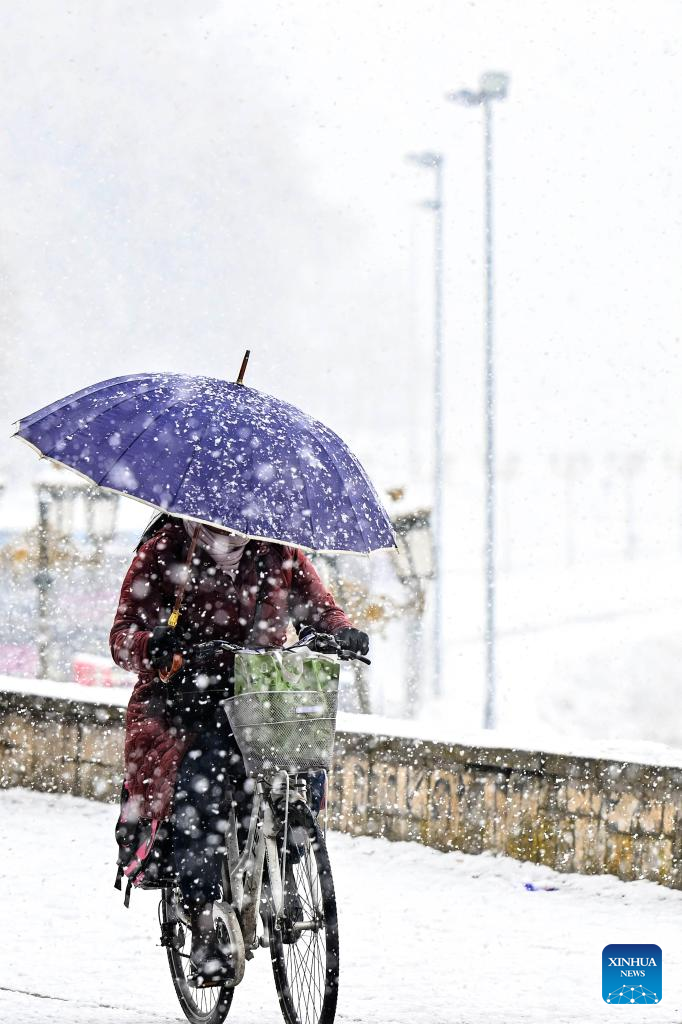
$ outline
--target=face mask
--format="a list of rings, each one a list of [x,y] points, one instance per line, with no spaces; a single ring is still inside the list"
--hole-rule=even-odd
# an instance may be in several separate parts
[[[233,574],[237,568],[245,547],[249,539],[235,535],[214,530],[200,523],[197,543],[216,563],[221,570]],[[188,535],[192,537],[197,524],[191,521],[184,520],[185,529]]]

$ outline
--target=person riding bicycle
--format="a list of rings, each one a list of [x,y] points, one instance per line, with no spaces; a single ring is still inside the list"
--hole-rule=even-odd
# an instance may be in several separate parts
[[[224,530],[162,514],[147,527],[125,577],[109,641],[114,662],[139,674],[126,711],[125,781],[138,816],[170,822],[174,865],[186,912],[192,921],[192,968],[202,983],[219,983],[229,974],[229,965],[213,930],[213,902],[221,897],[220,868],[226,825],[220,810],[228,788],[242,819],[249,814],[251,784],[219,701],[231,694],[232,655],[217,655],[210,665],[192,666],[192,650],[202,642],[220,640],[248,647],[283,647],[290,621],[301,636],[307,629],[332,634],[344,649],[365,655],[370,638],[354,626],[324,586],[310,560],[300,549],[241,537]],[[180,591],[183,596],[176,628],[166,625]]]

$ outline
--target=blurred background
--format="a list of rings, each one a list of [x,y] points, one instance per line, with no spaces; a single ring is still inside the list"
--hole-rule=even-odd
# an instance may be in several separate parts
[[[509,74],[508,95],[493,96],[494,297],[496,654],[493,725],[510,740],[527,733],[682,743],[678,696],[682,675],[682,413],[677,391],[680,382],[682,89],[679,73],[679,8],[667,0],[636,4],[576,5],[480,3],[273,2],[259,4],[74,2],[67,7],[29,0],[0,7],[3,88],[0,92],[0,381],[5,439],[0,444],[0,674],[130,686],[109,661],[107,641],[121,580],[150,510],[127,500],[93,499],[71,473],[48,470],[26,446],[9,439],[12,421],[69,392],[117,374],[171,369],[235,378],[245,347],[252,350],[247,383],[299,405],[334,428],[361,458],[401,532],[401,555],[318,561],[320,569],[373,641],[372,670],[346,688],[346,708],[437,723],[457,738],[484,725],[486,704],[486,402],[485,311],[486,307],[485,102],[452,103],[447,93],[479,89],[486,70]],[[442,495],[438,548],[442,597],[441,666],[435,641],[434,512],[438,476]],[[441,193],[432,161],[405,159],[427,153],[439,157]]]

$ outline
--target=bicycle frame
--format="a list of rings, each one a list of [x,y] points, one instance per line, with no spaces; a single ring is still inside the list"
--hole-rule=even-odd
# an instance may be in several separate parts
[[[231,904],[239,916],[245,948],[253,950],[259,947],[257,928],[261,899],[264,867],[267,860],[270,894],[277,921],[282,918],[284,907],[284,873],[286,865],[284,856],[281,865],[277,847],[277,821],[273,810],[266,796],[265,784],[259,780],[256,785],[247,835],[243,850],[239,851],[236,818],[234,808],[230,807],[226,837],[226,854],[223,866],[223,887],[226,894],[229,890]],[[288,777],[286,783],[288,794]]]

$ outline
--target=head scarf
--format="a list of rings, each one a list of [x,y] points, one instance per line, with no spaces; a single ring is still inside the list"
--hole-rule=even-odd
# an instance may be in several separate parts
[[[190,538],[194,535],[194,531],[197,526],[199,530],[197,545],[207,553],[221,570],[233,577],[236,573],[244,550],[248,542],[248,538],[218,531],[204,525],[188,520],[183,520],[185,529]]]

